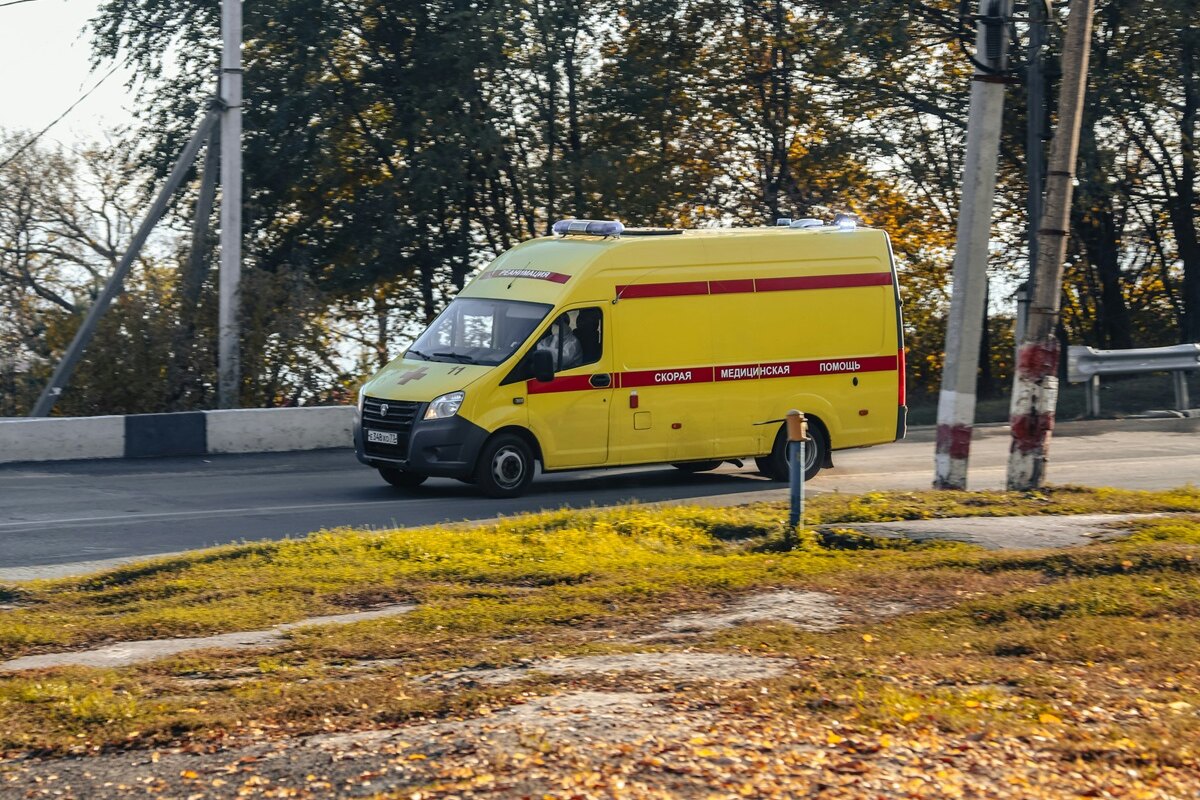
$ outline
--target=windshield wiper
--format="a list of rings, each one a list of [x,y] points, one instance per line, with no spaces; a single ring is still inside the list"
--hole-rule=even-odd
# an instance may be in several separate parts
[[[456,360],[460,363],[473,364],[475,363],[474,359],[467,355],[446,351],[438,351],[431,354],[434,358],[448,358]]]
[[[411,348],[405,352],[405,357],[413,356],[419,359],[424,360],[431,360],[428,355]]]

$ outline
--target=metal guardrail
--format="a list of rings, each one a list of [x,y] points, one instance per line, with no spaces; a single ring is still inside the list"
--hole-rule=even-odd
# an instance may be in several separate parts
[[[1200,344],[1192,343],[1163,347],[1116,350],[1100,350],[1084,346],[1069,346],[1067,363],[1068,381],[1072,383],[1086,383],[1087,415],[1095,417],[1100,415],[1100,379],[1102,375],[1160,372],[1172,372],[1176,410],[1184,411],[1190,408],[1186,372],[1200,370]]]

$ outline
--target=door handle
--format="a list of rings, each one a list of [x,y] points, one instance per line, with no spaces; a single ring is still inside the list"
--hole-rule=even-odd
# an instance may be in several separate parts
[[[612,382],[611,375],[606,373],[598,373],[590,376],[589,381],[590,385],[594,388],[606,388],[611,386]]]

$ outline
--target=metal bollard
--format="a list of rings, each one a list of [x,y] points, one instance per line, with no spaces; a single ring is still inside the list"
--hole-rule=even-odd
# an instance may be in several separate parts
[[[790,509],[788,525],[790,529],[795,529],[802,523],[804,507],[804,478],[805,442],[808,437],[807,424],[804,414],[797,410],[793,409],[787,412],[786,419],[788,441],[786,453],[789,467]]]
[[[1175,371],[1172,373],[1175,396],[1175,408],[1179,411],[1187,411],[1190,407],[1190,403],[1187,379],[1187,373],[1183,371]]]
[[[1101,413],[1100,400],[1101,379],[1099,374],[1094,374],[1085,384],[1085,393],[1086,415],[1092,418],[1099,418]]]

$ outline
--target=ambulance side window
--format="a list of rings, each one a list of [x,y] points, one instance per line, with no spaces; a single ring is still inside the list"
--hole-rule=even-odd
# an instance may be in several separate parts
[[[563,316],[572,316],[572,332],[580,346],[580,360],[578,366],[582,366],[598,362],[602,356],[603,338],[602,323],[603,317],[601,309],[597,307],[589,307],[570,312]]]
[[[600,307],[590,307],[562,313],[544,332],[532,349],[548,350],[553,355],[555,372],[569,370],[598,362],[602,356],[603,346],[603,315]],[[528,355],[501,384],[505,384],[533,378]]]

